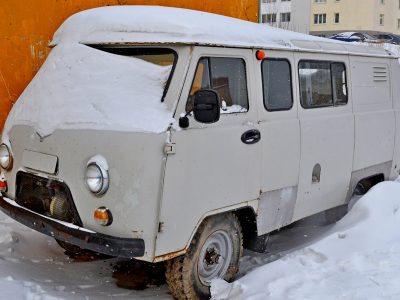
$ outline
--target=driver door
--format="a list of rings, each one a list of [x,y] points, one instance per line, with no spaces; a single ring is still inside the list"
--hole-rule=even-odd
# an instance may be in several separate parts
[[[176,149],[175,154],[169,154],[167,158],[160,215],[160,219],[163,229],[157,236],[156,256],[184,249],[205,215],[216,213],[220,210],[226,210],[245,205],[247,201],[258,199],[260,189],[260,171],[261,143],[259,142],[256,105],[252,102],[254,90],[254,71],[252,63],[252,51],[244,49],[232,49],[212,47],[194,47],[193,53],[186,80],[176,112],[176,121],[183,115],[188,114],[189,126],[171,132],[171,142],[175,144]],[[221,113],[219,121],[211,124],[198,123],[189,112],[192,110],[194,93],[201,89],[211,89],[217,92],[220,101]]]

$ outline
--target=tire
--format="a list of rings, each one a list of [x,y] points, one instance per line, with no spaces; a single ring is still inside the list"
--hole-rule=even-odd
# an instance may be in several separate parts
[[[239,260],[243,252],[243,241],[242,230],[238,218],[232,213],[228,213],[222,215],[212,216],[203,221],[193,239],[186,254],[166,262],[166,280],[171,293],[176,299],[210,299],[210,288],[211,280],[215,278],[222,278],[227,281],[233,280],[239,268]],[[228,256],[227,260],[220,259]]]
[[[358,196],[360,196],[365,195],[372,186],[372,182],[370,180],[366,179],[364,180],[360,180],[362,181],[358,182],[354,190],[354,194]]]

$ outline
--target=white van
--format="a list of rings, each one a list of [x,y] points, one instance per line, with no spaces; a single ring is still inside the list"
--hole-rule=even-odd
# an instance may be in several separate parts
[[[360,193],[379,181],[397,178],[400,164],[400,88],[396,83],[400,76],[399,60],[383,49],[354,45],[295,33],[216,15],[175,8],[139,6],[97,8],[79,13],[69,18],[56,33],[52,43],[54,47],[45,63],[14,106],[6,122],[0,149],[0,163],[3,171],[1,209],[8,215],[31,228],[53,237],[70,253],[86,249],[104,254],[153,262],[166,261],[166,279],[174,297],[191,299],[208,297],[212,278],[232,280],[238,270],[238,262],[244,248],[262,251],[267,234],[302,218],[347,204],[356,187]]]

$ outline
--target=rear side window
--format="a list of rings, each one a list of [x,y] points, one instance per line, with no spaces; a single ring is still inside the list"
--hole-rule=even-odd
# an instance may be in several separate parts
[[[343,63],[322,61],[301,61],[299,64],[299,76],[301,105],[305,108],[312,108],[345,105],[348,101],[347,95],[346,72],[345,66]]]
[[[337,107],[339,105],[343,105],[347,104],[347,91],[346,76],[346,72],[345,65],[342,63],[332,63],[331,65],[332,83],[333,89],[334,103]]]
[[[186,112],[192,111],[195,92],[201,89],[211,89],[217,92],[220,101],[221,113],[231,113],[248,112],[248,101],[247,86],[245,64],[244,60],[239,58],[204,57],[200,59],[196,71],[186,106]]]
[[[269,111],[275,111],[290,110],[293,104],[291,74],[290,65],[288,61],[284,59],[265,59],[262,63],[263,90],[264,104],[265,108]]]

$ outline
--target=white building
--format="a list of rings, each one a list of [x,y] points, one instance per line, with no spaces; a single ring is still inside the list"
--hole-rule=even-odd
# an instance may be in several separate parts
[[[260,22],[265,23],[271,26],[277,27],[294,31],[305,33],[309,33],[310,26],[309,22],[310,18],[310,1],[306,0],[260,0],[260,11],[261,15]]]

